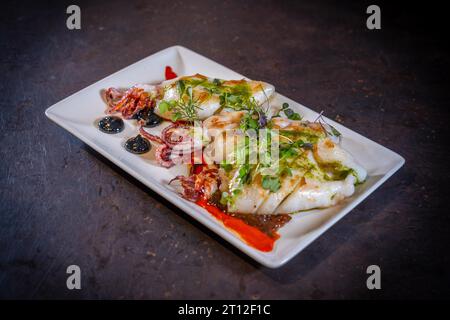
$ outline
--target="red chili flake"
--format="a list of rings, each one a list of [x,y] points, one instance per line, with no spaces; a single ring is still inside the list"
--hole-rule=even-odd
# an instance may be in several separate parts
[[[165,69],[165,76],[166,80],[174,79],[174,78],[178,77],[176,73],[174,72],[170,66],[166,66]]]

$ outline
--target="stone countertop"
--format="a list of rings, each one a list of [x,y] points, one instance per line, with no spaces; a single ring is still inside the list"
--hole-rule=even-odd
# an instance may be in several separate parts
[[[367,5],[327,1],[296,2],[256,1],[80,1],[83,29],[70,31],[66,27],[66,8],[70,2],[12,2],[3,6],[1,12],[1,99],[0,228],[0,298],[146,298],[321,299],[364,298],[449,298],[448,246],[449,242],[448,169],[449,55],[443,46],[444,39],[408,11],[382,4],[382,30],[370,31],[365,26]],[[262,267],[130,176],[44,116],[47,107],[100,79],[148,55],[175,44],[183,45],[249,77],[273,83],[279,92],[331,118],[404,156],[407,164],[367,199],[284,267],[272,270]],[[80,265],[82,272],[82,289],[70,291],[66,288],[66,267],[71,264]],[[382,289],[369,291],[366,287],[366,267],[373,264],[380,265],[382,273]]]

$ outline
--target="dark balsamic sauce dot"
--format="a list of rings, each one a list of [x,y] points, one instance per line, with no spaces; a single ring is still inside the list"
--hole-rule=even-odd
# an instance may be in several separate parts
[[[138,121],[145,127],[155,127],[159,125],[163,120],[163,119],[156,114],[154,112],[154,108],[149,108],[147,109],[142,109],[135,114],[132,118]]]
[[[107,116],[98,121],[98,126],[99,130],[105,133],[111,134],[115,134],[120,132],[123,131],[124,127],[124,123],[122,119],[118,117],[114,116]]]
[[[164,120],[152,111],[150,111],[146,120],[145,127],[155,127],[159,125],[159,124]]]
[[[125,144],[125,149],[130,152],[136,154],[142,154],[147,152],[151,150],[151,145],[149,141],[140,135],[135,136],[137,137],[133,137],[127,140]]]
[[[132,119],[139,120],[137,121],[141,120],[145,120],[147,117],[147,112],[149,112],[145,109],[142,109],[136,113],[132,118]]]

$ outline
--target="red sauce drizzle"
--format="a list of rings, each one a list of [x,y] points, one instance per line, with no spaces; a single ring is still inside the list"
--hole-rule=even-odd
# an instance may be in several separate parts
[[[224,212],[214,205],[209,203],[205,198],[201,197],[196,203],[198,205],[207,210],[212,215],[223,223],[225,227],[229,228],[235,232],[249,245],[263,252],[269,252],[273,250],[274,244],[279,237],[279,235],[275,233],[274,237],[271,237],[257,228],[246,223],[241,219],[229,215]],[[202,164],[193,164],[191,171],[192,174],[199,174],[207,165],[202,155]],[[194,153],[192,153],[191,157],[192,163],[194,159]]]
[[[205,209],[224,224],[228,228],[234,231],[249,245],[261,251],[265,252],[269,252],[273,250],[274,243],[279,237],[278,235],[273,238],[264,233],[258,229],[245,223],[245,222],[240,219],[231,216],[225,213],[215,206],[210,204],[206,200],[202,198],[195,203]]]
[[[206,163],[202,153],[201,157],[202,162],[201,164],[195,163],[195,157],[194,159],[195,154],[196,153],[192,152],[191,157],[191,162],[193,165],[192,164],[191,174],[197,174],[201,173],[203,169],[207,166],[207,163]]]
[[[206,165],[202,164],[194,164],[192,169],[192,173],[195,174],[199,174],[201,171],[202,173],[203,167]]]
[[[165,76],[166,80],[168,80],[173,79],[177,77],[177,75],[172,69],[170,66],[166,66],[165,69]]]

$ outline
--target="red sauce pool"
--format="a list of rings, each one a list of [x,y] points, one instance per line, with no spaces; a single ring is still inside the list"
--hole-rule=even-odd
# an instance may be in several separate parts
[[[170,66],[166,66],[165,69],[165,76],[166,80],[168,80],[173,79],[177,77],[177,75],[172,69]]]
[[[204,199],[200,199],[195,203],[205,209],[224,224],[228,228],[239,234],[242,239],[249,245],[261,251],[265,252],[269,252],[273,250],[274,243],[280,237],[277,235],[273,238],[264,233],[257,228],[249,225],[240,219],[231,216],[225,213],[215,206],[209,203]]]

